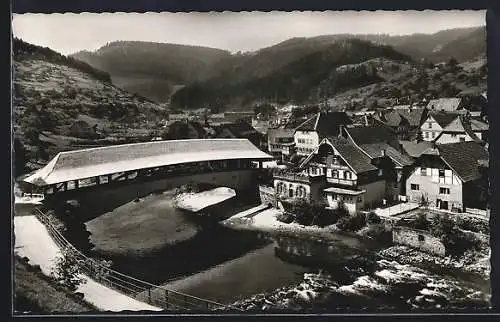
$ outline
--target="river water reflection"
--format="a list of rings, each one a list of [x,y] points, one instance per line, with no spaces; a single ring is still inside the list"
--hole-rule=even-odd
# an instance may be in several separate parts
[[[232,303],[260,293],[271,294],[275,289],[293,288],[304,282],[304,274],[322,272],[334,285],[323,295],[309,302],[302,303],[300,308],[330,309],[349,308],[355,309],[364,308],[372,309],[391,308],[408,310],[413,308],[484,307],[489,305],[489,282],[468,276],[435,274],[428,270],[388,261],[375,257],[380,246],[348,236],[339,235],[328,243],[308,240],[298,236],[270,235],[248,231],[237,231],[206,221],[201,223],[189,214],[172,209],[170,215],[188,216],[194,225],[203,227],[192,239],[173,245],[167,245],[156,252],[139,257],[132,257],[125,255],[108,255],[117,270],[144,280],[192,295],[224,303]]]

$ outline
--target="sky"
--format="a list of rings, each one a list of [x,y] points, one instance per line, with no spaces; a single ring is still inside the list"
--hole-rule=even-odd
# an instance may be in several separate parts
[[[49,48],[66,55],[82,50],[96,50],[107,43],[120,40],[171,43],[212,47],[228,50],[232,52],[257,50],[277,43],[293,37],[309,37],[321,35],[346,33],[355,34],[379,34],[402,35],[416,33],[432,33],[446,29],[486,25],[486,11],[453,11],[379,11],[275,12],[149,13],[87,13],[75,14],[71,13],[59,14],[14,14],[12,23],[13,35],[27,42]]]

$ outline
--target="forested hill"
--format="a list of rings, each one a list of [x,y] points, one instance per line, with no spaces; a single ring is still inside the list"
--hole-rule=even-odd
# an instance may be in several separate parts
[[[167,102],[178,89],[188,85],[195,85],[214,79],[223,79],[225,84],[230,83],[234,85],[244,83],[251,79],[265,78],[290,64],[315,53],[326,50],[340,40],[355,38],[393,47],[397,51],[407,55],[416,61],[445,62],[453,57],[460,63],[474,58],[486,53],[486,27],[448,29],[431,34],[417,34],[398,36],[379,34],[356,35],[344,34],[327,35],[307,38],[293,38],[269,47],[252,52],[232,54],[224,50],[204,47],[133,41],[119,41],[110,43],[94,52],[82,51],[72,56],[110,74],[114,84],[134,93],[137,93],[158,102]]]
[[[403,63],[410,63],[412,59],[388,46],[376,45],[370,42],[357,39],[343,39],[326,46],[319,44],[313,52],[297,59],[279,68],[272,68],[266,73],[262,63],[260,72],[246,68],[244,64],[239,71],[230,72],[236,68],[227,67],[218,75],[206,81],[193,84],[185,87],[176,92],[171,99],[172,108],[196,108],[207,106],[218,108],[224,108],[234,106],[243,106],[264,99],[278,99],[284,102],[306,103],[310,101],[316,101],[322,97],[330,97],[342,91],[382,81],[375,69],[360,63],[375,58],[384,58]],[[248,65],[265,59],[261,56],[268,56],[268,49],[258,52],[247,60]],[[354,65],[350,68],[337,69],[343,65]]]
[[[84,61],[97,68],[107,72],[112,76],[113,83],[133,93],[137,93],[159,102],[167,101],[174,90],[179,86],[183,86],[199,79],[208,72],[219,60],[230,57],[230,52],[223,50],[198,46],[132,41],[118,41],[107,44],[94,52],[84,51],[73,54],[72,57]]]
[[[143,97],[125,91],[111,84],[108,74],[77,60],[63,56],[52,50],[29,44],[15,38],[13,46],[13,120],[17,150],[16,156],[20,163],[25,159],[28,168],[36,168],[39,164],[47,161],[57,153],[68,149],[81,138],[72,133],[71,128],[75,121],[84,121],[89,127],[94,128],[103,137],[122,128],[126,129],[135,128],[147,129],[164,116],[164,110],[160,106]],[[128,133],[122,133],[119,137],[124,137]],[[94,134],[90,139],[97,139]]]

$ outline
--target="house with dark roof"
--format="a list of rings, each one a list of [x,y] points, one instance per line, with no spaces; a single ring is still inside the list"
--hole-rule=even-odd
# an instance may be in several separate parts
[[[401,140],[400,143],[401,147],[405,153],[409,156],[414,160],[418,159],[422,153],[428,149],[433,147],[433,143],[429,141],[419,141],[421,142],[413,141],[405,141]]]
[[[190,121],[187,120],[183,121],[176,121],[168,126],[168,132],[164,135],[164,139],[170,140],[191,139],[200,139],[207,138],[207,133],[201,123],[194,121]]]
[[[427,108],[419,108],[410,107],[406,108],[400,108],[394,109],[384,114],[381,120],[388,126],[392,128],[397,134],[400,140],[410,140],[415,138],[422,124],[427,117],[428,113]]]
[[[266,145],[268,141],[264,142],[264,135],[259,132],[248,123],[245,121],[241,120],[235,122],[222,124],[217,127],[216,130],[215,138],[243,138],[247,139],[251,142],[256,146],[260,148]]]
[[[488,192],[488,176],[484,168],[489,156],[485,148],[473,141],[438,145],[425,151],[416,161],[415,167],[407,181],[407,196],[410,201],[427,203],[429,206],[452,211],[463,212],[467,208],[485,209]]]
[[[435,112],[429,114],[429,115],[422,125],[421,124],[420,130],[422,134],[422,139],[425,141],[434,141],[438,138],[445,127],[451,123],[461,115],[457,113],[439,112]]]
[[[445,127],[444,127],[439,136],[436,140],[436,144],[444,144],[461,142],[474,141],[482,145],[481,139],[477,137],[472,128],[469,118],[465,116],[461,115],[456,118],[450,123]]]
[[[324,138],[338,135],[341,127],[353,123],[345,112],[320,112],[308,119],[297,127],[294,136],[294,141],[296,146],[297,154],[304,156],[306,156],[313,152],[319,144]]]
[[[311,201],[318,201],[327,200],[329,207],[334,209],[342,205],[352,214],[362,209],[381,202],[386,193],[386,183],[383,170],[373,164],[371,158],[348,139],[336,135],[322,140],[317,148],[302,161],[297,172],[275,174],[274,181],[275,193],[279,199],[294,199],[301,198]]]
[[[384,171],[385,178],[387,183],[386,190],[386,194],[388,198],[394,199],[401,198],[398,196],[405,196],[405,183],[406,179],[409,174],[413,164],[413,160],[401,147],[397,137],[397,133],[387,126],[381,124],[372,126],[349,128],[343,129],[343,135],[347,138],[371,159],[372,164],[377,166]]]
[[[295,130],[288,128],[271,128],[267,130],[268,144],[268,151],[270,154],[281,158],[283,151],[284,147],[289,147],[294,145],[294,136]]]
[[[437,111],[446,112],[458,112],[463,109],[465,105],[465,101],[461,98],[457,97],[452,97],[454,98],[444,98],[434,99],[430,100],[428,104],[427,105],[427,109],[431,112],[439,112]]]

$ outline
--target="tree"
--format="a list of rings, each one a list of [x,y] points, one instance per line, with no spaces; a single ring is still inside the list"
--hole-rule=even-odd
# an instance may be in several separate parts
[[[451,68],[449,69],[455,70],[458,65],[458,61],[455,58],[451,57],[448,62],[447,65],[447,66]]]
[[[413,222],[413,228],[421,230],[427,230],[429,227],[430,223],[427,219],[424,213],[419,213]]]
[[[24,174],[25,170],[26,162],[26,152],[24,147],[20,140],[16,137],[14,140],[14,172],[16,177],[20,176],[20,175]]]
[[[421,130],[419,129],[417,132],[416,138],[416,142],[419,143],[423,141],[423,135]]]
[[[55,266],[51,274],[58,282],[67,287],[70,291],[75,292],[79,286],[86,283],[86,280],[81,276],[82,272],[77,258],[72,250],[68,248],[63,248],[61,251],[61,256],[56,259]]]

